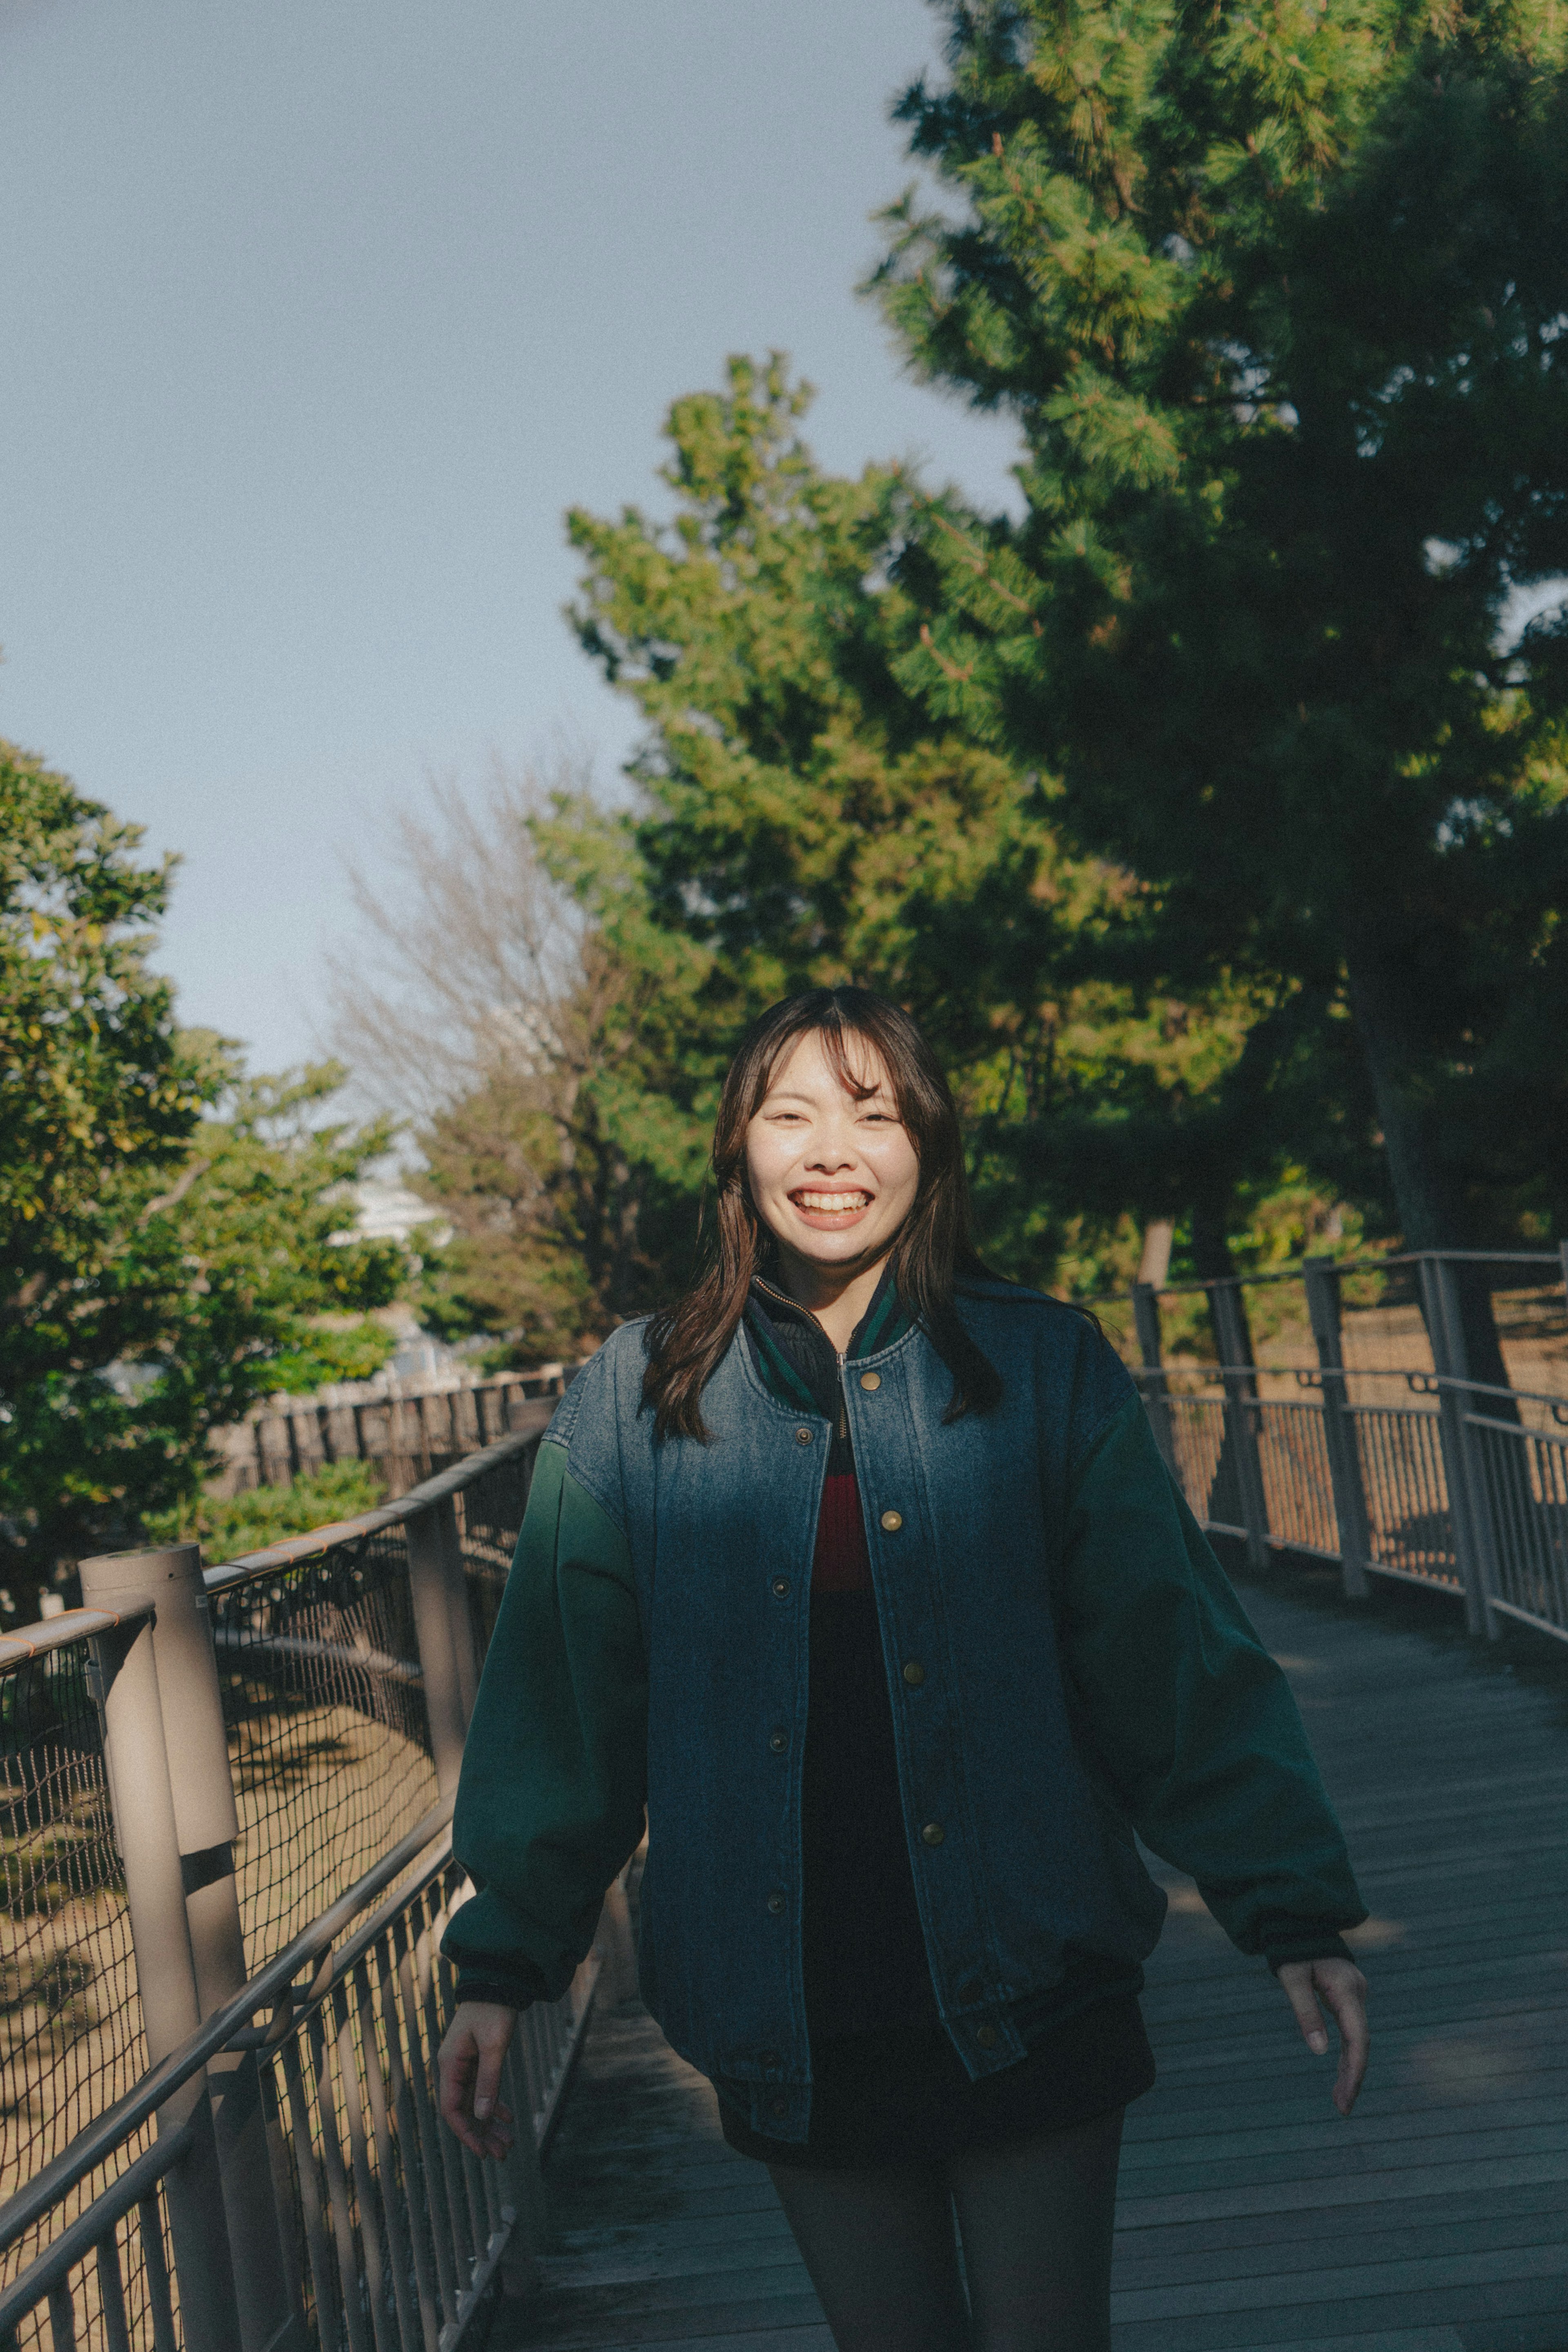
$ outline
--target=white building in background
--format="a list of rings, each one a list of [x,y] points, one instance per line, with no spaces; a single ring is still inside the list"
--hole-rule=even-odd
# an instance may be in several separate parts
[[[450,1238],[450,1229],[433,1207],[406,1186],[388,1178],[371,1177],[361,1180],[352,1189],[356,1202],[354,1234],[368,1240],[394,1240],[417,1246],[414,1238],[420,1226],[431,1227],[430,1239],[440,1244]]]

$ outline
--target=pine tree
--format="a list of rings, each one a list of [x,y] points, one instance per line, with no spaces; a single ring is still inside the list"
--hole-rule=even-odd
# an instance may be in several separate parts
[[[1568,571],[1568,91],[1565,20],[1547,0],[1408,6],[1400,0],[963,0],[948,6],[950,78],[913,87],[897,110],[956,207],[894,206],[879,293],[912,361],[932,379],[1019,421],[1026,516],[1017,526],[943,511],[925,535],[942,572],[939,609],[897,675],[974,738],[1061,777],[1061,822],[1079,845],[1139,873],[1193,960],[1349,1013],[1365,1065],[1405,1238],[1413,1246],[1462,1245],[1568,1223],[1568,1082],[1562,1057],[1568,950],[1558,916],[1568,880],[1568,626],[1555,606],[1518,632],[1518,600]]]
[[[930,633],[951,565],[969,563],[970,526],[953,499],[929,499],[899,467],[872,466],[852,480],[823,472],[799,436],[808,394],[774,360],[732,360],[725,389],[676,401],[667,421],[674,519],[662,526],[633,509],[611,520],[574,511],[569,529],[588,566],[573,617],[585,647],[639,707],[649,730],[632,766],[633,809],[611,818],[579,799],[543,835],[556,870],[580,892],[615,969],[648,975],[643,1002],[664,1032],[646,1066],[664,1075],[643,1097],[629,1088],[622,1125],[632,1157],[645,1150],[633,1112],[658,1136],[660,1101],[699,1135],[725,1062],[747,1020],[788,991],[853,978],[911,1005],[955,1073],[976,1135],[977,1187],[987,1247],[1011,1271],[1094,1286],[1136,1264],[1135,1224],[1150,1215],[1192,1216],[1207,1273],[1228,1265],[1224,1236],[1239,1194],[1266,1192],[1286,1161],[1300,1174],[1309,1076],[1319,1092],[1337,1045],[1315,998],[1294,981],[1239,979],[1193,952],[1146,886],[1102,856],[1067,854],[1059,834],[1060,787],[1046,770],[982,739]],[[1334,1192],[1367,1190],[1355,1086],[1335,1068],[1330,1113],[1312,1099],[1310,1160]]]

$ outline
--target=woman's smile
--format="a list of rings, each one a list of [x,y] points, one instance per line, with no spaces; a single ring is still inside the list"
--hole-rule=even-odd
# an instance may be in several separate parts
[[[788,1196],[797,1212],[816,1226],[831,1227],[852,1223],[869,1208],[874,1196],[865,1189],[819,1190],[801,1187],[791,1191]]]

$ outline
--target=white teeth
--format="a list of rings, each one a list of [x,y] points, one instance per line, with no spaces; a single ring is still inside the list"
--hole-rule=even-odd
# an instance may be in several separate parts
[[[821,1212],[837,1212],[858,1209],[867,1204],[871,1195],[858,1191],[846,1193],[830,1193],[802,1192],[795,1196],[801,1208]]]

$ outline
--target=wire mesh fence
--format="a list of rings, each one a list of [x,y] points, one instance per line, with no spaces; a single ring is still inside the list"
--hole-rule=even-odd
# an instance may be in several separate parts
[[[465,1486],[455,1499],[471,1618],[477,1655],[482,1659],[488,1649],[528,1498],[536,1455],[531,1450],[506,1458]]]
[[[99,1715],[93,1701],[89,1649],[83,1639],[0,1668],[0,1818],[5,1903],[0,1931],[0,1978],[4,2038],[0,2056],[0,2200],[7,2198],[63,2151],[82,2126],[130,2089],[147,2065],[124,1885],[114,1841]],[[0,2254],[0,2285],[10,2283],[63,2222],[68,2223],[148,2144],[145,2133],[78,2185],[56,2218],[29,2231]],[[145,2313],[148,2284],[141,2260],[129,2254],[121,2265],[121,2293],[132,2315]]]
[[[456,1671],[464,1643],[482,1656],[517,1537],[544,1408],[533,1406],[531,1428],[394,1507],[209,1573],[196,1612],[215,1665],[214,1738],[226,1747],[239,1828],[235,1843],[172,1864],[180,1920],[231,1855],[250,1983],[278,1969],[271,2037],[246,2027],[219,2067],[250,2066],[267,2110],[272,2187],[303,2296],[301,2325],[324,2352],[434,2352],[452,2343],[517,2218],[435,2125],[427,2075],[452,1987],[435,1945],[463,1874],[434,1838],[449,1809],[472,1667]],[[101,1609],[70,1628],[27,1628],[49,1648],[35,1657],[21,1640],[0,1643],[0,1717],[5,1880],[4,2192],[0,2216],[0,2340],[80,2352],[180,2352],[184,2339],[172,2189],[189,2212],[188,2151],[155,2132],[155,2110],[170,2113],[143,2031],[131,1917],[116,1838],[102,1704],[105,1681],[88,1634],[122,1622]],[[591,1972],[517,2046],[519,2105],[532,2115],[574,2046]],[[289,1981],[332,1918],[361,1909],[370,1888],[382,1904],[362,1939],[306,1990]],[[153,1640],[167,1611],[138,1601],[130,1621]]]
[[[185,2134],[176,2133],[122,2152],[126,2159],[113,2179],[101,2185],[97,2200],[65,2229],[51,2232],[49,2250],[17,2276],[9,2272],[0,2286],[0,2340],[25,2352],[47,2346],[49,2352],[73,2352],[78,2342],[106,2347],[106,2351],[183,2352],[184,2341],[164,2181],[184,2155]]]
[[[241,1832],[235,1858],[247,1957],[257,1968],[297,1935],[429,1811],[438,1794],[409,1586],[408,1547],[403,1526],[394,1525],[332,1547],[320,1559],[293,1563],[211,1592],[209,1602]]]

